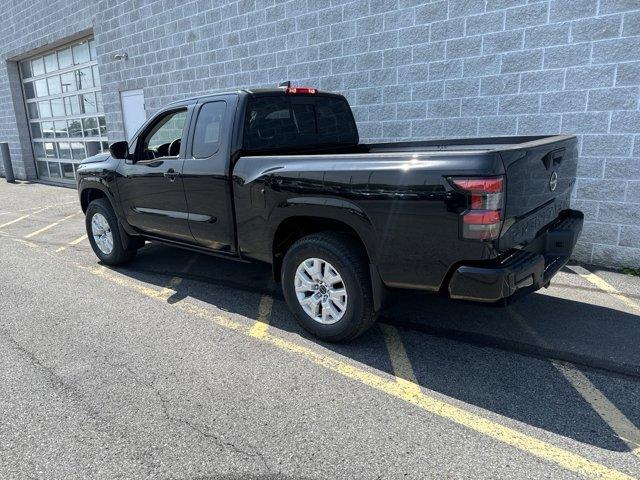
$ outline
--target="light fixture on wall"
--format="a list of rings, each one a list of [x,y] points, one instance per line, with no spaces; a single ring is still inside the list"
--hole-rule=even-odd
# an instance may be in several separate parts
[[[124,52],[120,53],[117,53],[113,55],[113,59],[116,60],[128,60],[128,53]]]

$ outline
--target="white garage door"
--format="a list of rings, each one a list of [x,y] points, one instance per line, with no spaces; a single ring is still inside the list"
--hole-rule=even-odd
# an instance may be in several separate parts
[[[34,154],[39,178],[57,182],[70,183],[74,181],[76,165],[83,159],[104,151],[108,148],[105,120],[94,43],[93,39],[87,38],[28,59],[20,62],[20,70]]]

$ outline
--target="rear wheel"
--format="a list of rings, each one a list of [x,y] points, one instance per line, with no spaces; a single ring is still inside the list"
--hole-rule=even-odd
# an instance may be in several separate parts
[[[282,286],[285,298],[300,325],[307,331],[324,340],[338,342],[354,339],[368,329],[375,321],[372,290],[368,270],[368,261],[362,249],[347,235],[330,232],[308,235],[294,243],[285,255],[282,272]]]
[[[85,223],[88,237],[93,250],[97,257],[104,263],[110,265],[118,265],[123,264],[131,260],[135,257],[137,251],[137,247],[140,243],[135,238],[127,238],[126,246],[123,242],[120,233],[117,218],[109,202],[104,198],[94,200],[90,203],[87,209]]]

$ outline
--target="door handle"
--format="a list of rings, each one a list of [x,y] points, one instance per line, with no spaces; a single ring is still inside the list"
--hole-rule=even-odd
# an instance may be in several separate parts
[[[173,182],[175,179],[175,178],[180,176],[180,174],[176,172],[175,171],[172,167],[168,171],[163,174],[165,178],[166,178]]]

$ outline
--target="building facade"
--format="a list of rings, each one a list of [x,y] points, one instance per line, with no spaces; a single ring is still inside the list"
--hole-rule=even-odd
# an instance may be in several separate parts
[[[363,142],[454,137],[574,133],[579,137],[580,159],[573,204],[586,213],[585,229],[576,253],[577,259],[601,265],[639,267],[640,258],[640,0],[288,0],[156,0],[5,0],[0,31],[0,141],[8,141],[17,178],[73,184],[75,166],[81,159],[106,149],[109,142],[124,139],[137,122],[170,101],[198,94],[241,87],[273,85],[285,80],[345,94],[353,107]]]

